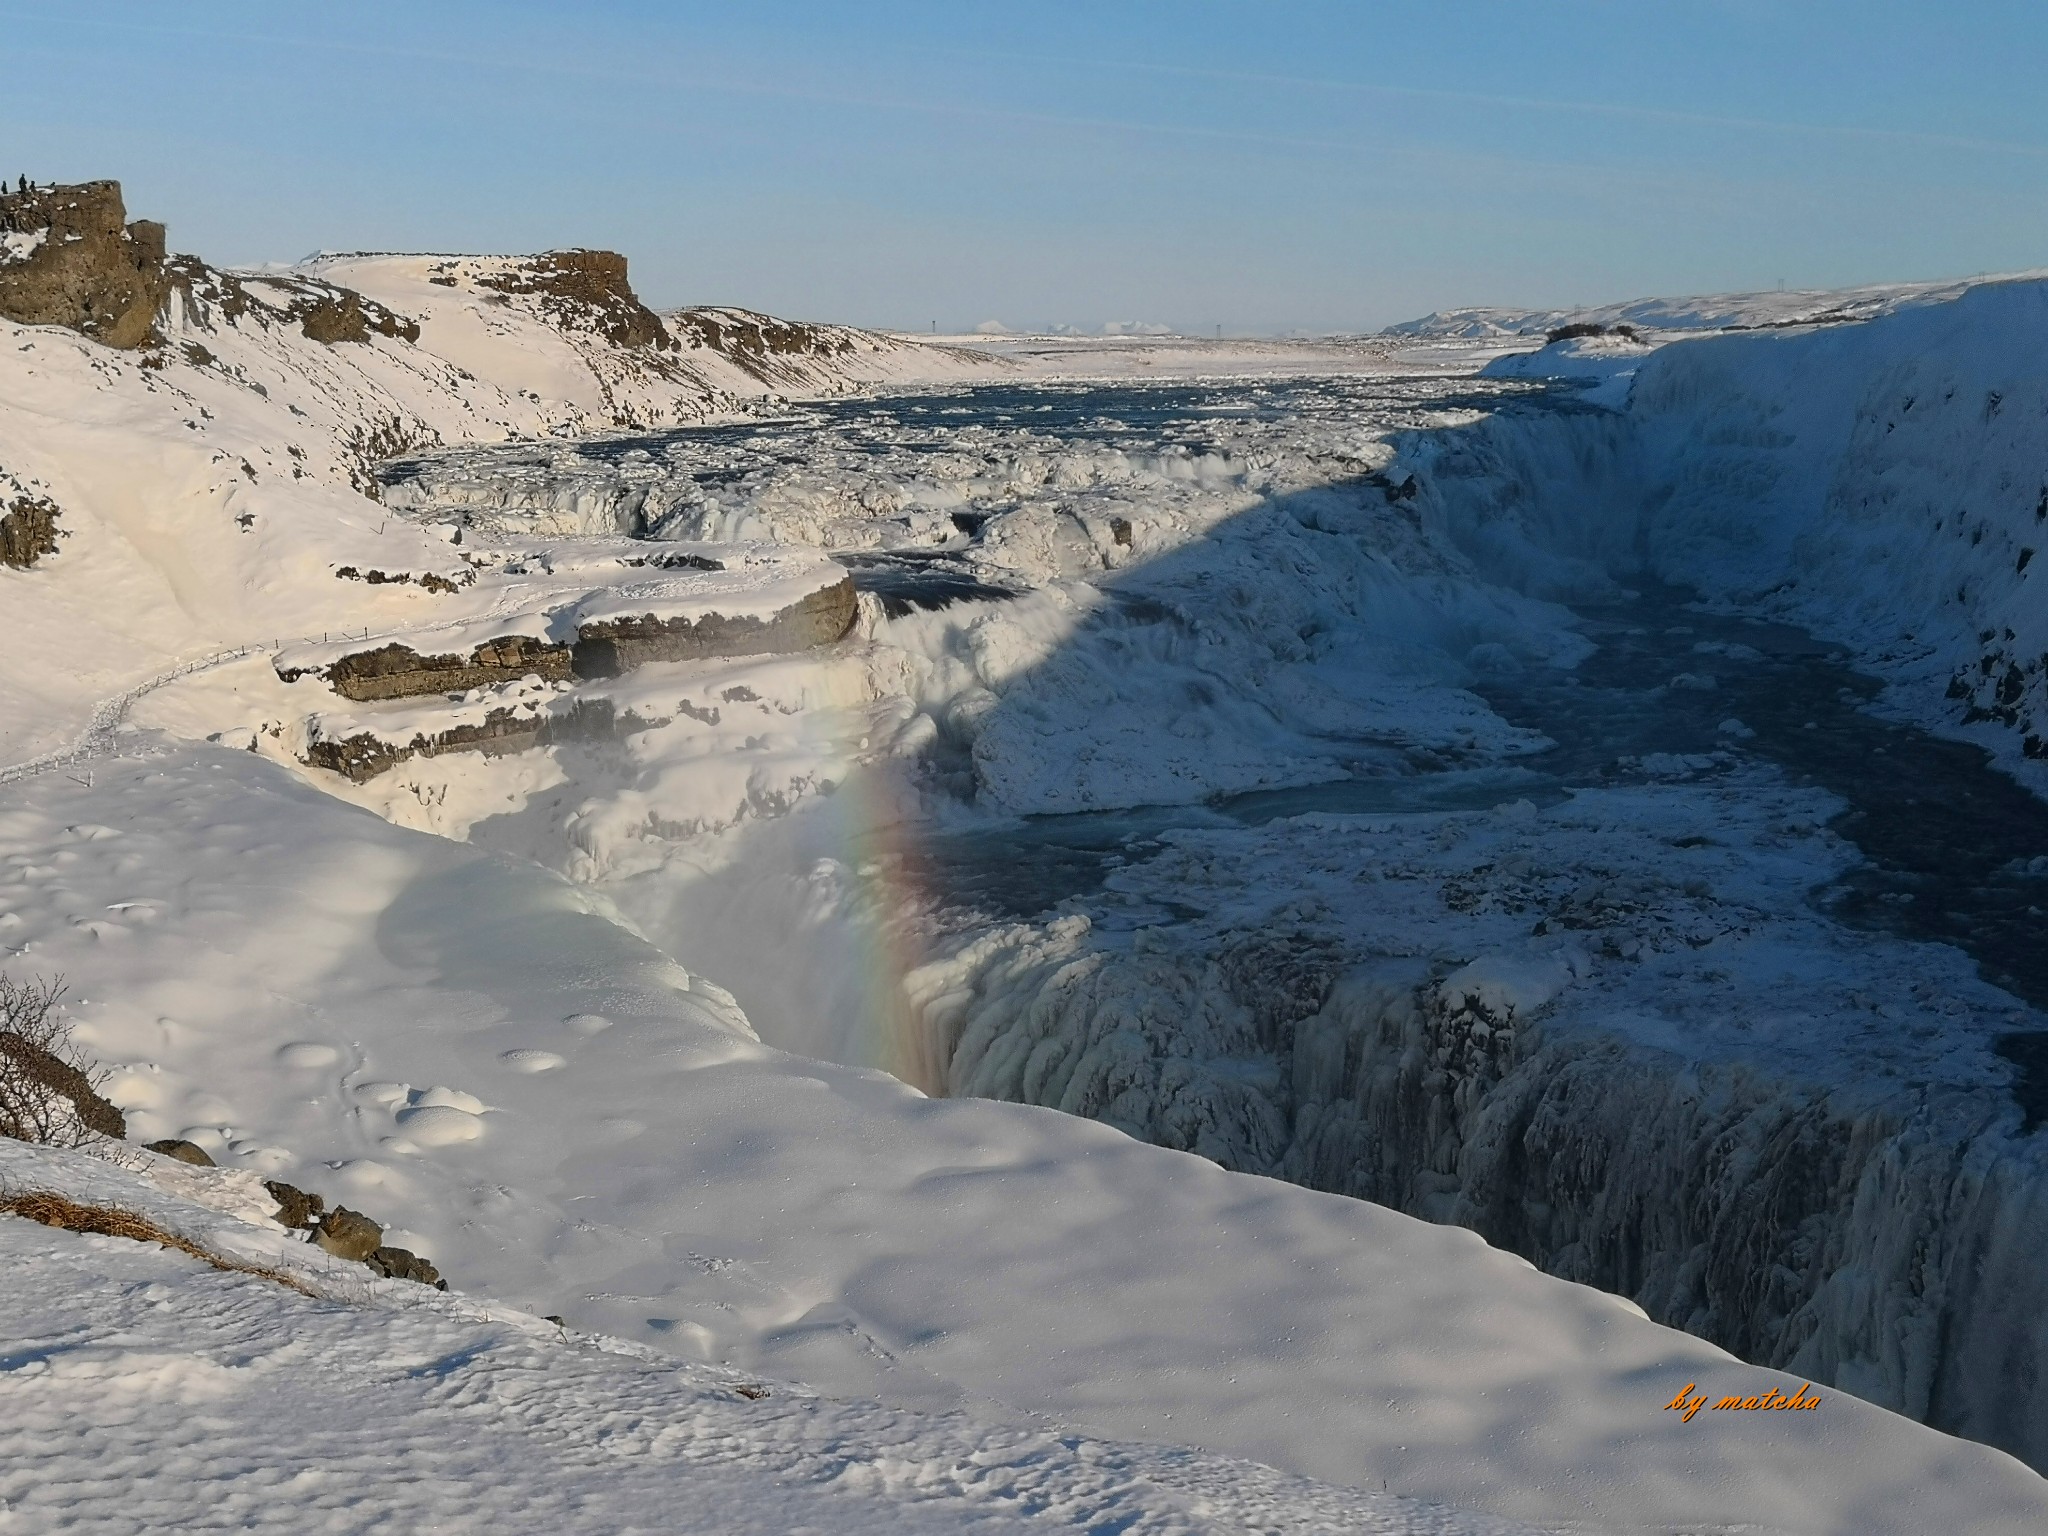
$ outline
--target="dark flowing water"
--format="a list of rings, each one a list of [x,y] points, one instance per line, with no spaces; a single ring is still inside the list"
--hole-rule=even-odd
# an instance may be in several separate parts
[[[903,551],[899,552],[846,552],[833,557],[848,570],[857,590],[875,594],[888,617],[900,617],[917,610],[939,610],[960,602],[1005,600],[1018,595],[1012,590],[989,583],[954,553],[933,551]]]

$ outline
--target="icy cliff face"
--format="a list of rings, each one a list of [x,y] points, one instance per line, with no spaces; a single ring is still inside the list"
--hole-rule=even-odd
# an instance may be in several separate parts
[[[0,385],[62,401],[77,420],[0,442],[22,467],[80,509],[77,542],[22,577],[22,632],[54,675],[69,645],[133,637],[146,658],[310,626],[356,650],[404,633],[419,653],[473,659],[568,560],[562,535],[734,536],[951,574],[983,589],[959,606],[892,613],[865,591],[853,632],[827,654],[664,663],[561,697],[523,674],[451,707],[526,710],[603,703],[620,730],[500,758],[424,754],[362,784],[324,787],[409,825],[552,866],[658,946],[739,999],[769,1044],[868,1065],[940,1092],[1026,1100],[1093,1117],[1233,1167],[1366,1196],[1512,1242],[1547,1267],[1629,1292],[1661,1318],[2041,1458],[2039,1270],[2027,1240],[2042,1183],[1997,1044],[2040,1020],[1971,976],[1960,956],[1844,933],[1805,904],[1852,857],[1819,829],[1835,807],[1727,751],[1666,754],[1627,787],[1496,812],[1308,819],[1256,829],[1195,803],[1242,789],[1534,777],[1514,764],[1545,744],[1486,703],[1490,680],[1569,666],[1590,648],[1564,604],[1609,598],[1648,570],[1698,582],[1722,601],[1818,614],[1859,646],[1857,595],[1885,584],[1823,548],[1806,581],[1799,536],[1825,544],[1837,482],[1852,484],[1855,411],[1913,317],[1824,334],[1666,349],[1640,364],[1637,405],[1624,413],[1557,400],[1535,384],[1322,381],[1268,399],[1267,387],[841,402],[704,431],[478,451],[492,437],[621,421],[626,374],[594,370],[522,305],[543,300],[431,264],[367,299],[361,345],[320,344],[297,311],[325,288],[305,275],[222,326],[210,312],[188,316],[190,350],[147,371],[39,337]],[[930,824],[1002,813],[1191,806],[1098,899],[1024,923],[871,872],[914,865]],[[160,691],[137,721],[191,739],[215,733],[276,756],[279,722],[305,715],[267,658]],[[24,937],[78,959],[134,895],[109,870],[89,909],[50,899]],[[649,1278],[620,1279],[616,1327],[658,1328],[677,1281],[651,1256]],[[411,455],[376,504],[347,485],[379,444]],[[1865,650],[1940,706],[1948,664]],[[243,1107],[164,1108],[168,1128],[246,1126]],[[630,1121],[692,1138],[657,1085]],[[672,1209],[620,1213],[631,1242],[677,1229]],[[70,837],[81,810],[18,834],[24,848]],[[120,1037],[123,1059],[142,1060],[153,1012]],[[248,1105],[297,1105],[276,1085],[238,1088]],[[384,312],[419,325],[417,342],[367,324]],[[1712,688],[1710,663],[1656,687]],[[1927,460],[1972,449],[1966,421]],[[466,629],[455,649],[425,643],[454,619]],[[602,1183],[621,1165],[579,1142]]]
[[[1790,619],[1849,646],[1897,686],[1897,705],[1930,724],[1966,727],[2007,761],[2048,759],[2048,609],[2036,556],[2048,550],[2048,373],[2039,344],[2048,331],[2048,281],[1980,284],[1951,301],[1910,308],[1865,325],[1715,338],[1666,347],[1641,363],[1624,411],[1557,422],[1504,418],[1412,443],[1424,503],[1449,537],[1495,580],[1545,594],[1594,591],[1630,569],[1691,585],[1719,602]]]
[[[2048,1402],[2039,1389],[2048,1283],[2029,1237],[2048,1214],[2043,1147],[2023,1135],[1996,1041],[2029,1016],[1949,950],[1891,945],[1839,928],[1811,912],[1805,893],[1846,867],[1854,853],[1819,829],[1826,797],[1758,784],[1582,793],[1564,806],[1449,817],[1307,818],[1262,829],[1171,832],[1166,852],[1117,874],[1096,913],[1001,928],[964,942],[911,976],[906,988],[947,1091],[1054,1106],[1223,1163],[1470,1227],[1556,1273],[1632,1297],[1657,1319],[2040,1461],[2048,1456]],[[1129,933],[1100,924],[1120,901],[1173,905],[1182,921]]]

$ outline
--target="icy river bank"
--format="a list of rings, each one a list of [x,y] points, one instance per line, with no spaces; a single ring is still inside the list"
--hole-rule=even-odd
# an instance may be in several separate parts
[[[1567,539],[1574,584],[1531,561],[1519,575],[1469,530],[1495,482],[1427,449],[1477,425],[1504,441],[1574,441],[1578,471],[1611,447],[1612,420],[1543,388],[1359,380],[979,389],[807,407],[783,419],[595,444],[475,451],[398,465],[388,497],[409,514],[504,532],[794,540],[837,550],[870,600],[859,687],[728,677],[685,712],[697,746],[564,749],[502,809],[436,827],[570,872],[689,968],[730,988],[769,1044],[892,1072],[930,1091],[1055,1106],[1218,1162],[1468,1226],[1553,1272],[1629,1296],[1659,1320],[2032,1458],[2048,1458],[2039,1234],[2048,1218],[2039,1121],[2048,809],[1971,747],[1907,724],[1842,645],[1713,605]],[[704,734],[745,731],[745,749],[781,754],[724,815],[704,789]],[[388,791],[385,806],[431,826],[459,771],[436,765]]]

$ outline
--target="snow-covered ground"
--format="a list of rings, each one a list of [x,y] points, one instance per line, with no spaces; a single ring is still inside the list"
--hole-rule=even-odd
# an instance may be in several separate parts
[[[595,431],[639,422],[714,419],[772,391],[721,356],[625,348],[571,325],[558,327],[530,303],[486,288],[440,287],[421,263],[387,260],[313,264],[367,282],[402,302],[433,296],[418,343],[372,332],[363,341],[326,345],[308,338],[282,310],[298,278],[206,274],[172,295],[166,347],[143,354],[114,353],[60,329],[11,327],[0,374],[0,458],[7,496],[36,495],[56,503],[60,554],[35,574],[6,573],[8,666],[0,676],[0,767],[58,748],[88,726],[95,705],[145,682],[171,665],[254,644],[431,626],[459,608],[490,607],[498,596],[444,536],[392,516],[375,502],[370,466],[385,456],[426,445]],[[956,364],[927,348],[941,371]]]
[[[1838,931],[1798,899],[1853,856],[1815,828],[1828,803],[1734,761],[1651,765],[1639,787],[1567,801],[1522,765],[1547,743],[1488,703],[1490,681],[1577,664],[1592,648],[1566,601],[1609,592],[1639,547],[1630,474],[1714,412],[1713,463],[1656,508],[1653,547],[1727,603],[1759,600],[1713,564],[1714,476],[1745,495],[1775,466],[1784,518],[1804,517],[1850,398],[1944,347],[1987,425],[2028,390],[2024,352],[1982,340],[2039,296],[2027,286],[1735,355],[1667,347],[1639,366],[1627,415],[1588,406],[1566,384],[1419,379],[1387,346],[1235,350],[1147,337],[982,357],[695,312],[661,348],[585,269],[466,258],[323,258],[306,277],[356,286],[421,328],[330,347],[213,290],[183,297],[150,367],[60,333],[8,327],[0,351],[0,464],[62,509],[58,553],[0,576],[0,937],[11,973],[68,975],[80,1031],[140,1138],[171,1134],[379,1214],[473,1299],[324,1309],[156,1256],[0,1221],[21,1273],[107,1272],[87,1300],[39,1302],[37,1342],[5,1357],[89,1455],[107,1379],[208,1391],[284,1467],[311,1454],[333,1405],[265,1376],[253,1338],[313,1331],[404,1419],[353,1416],[336,1432],[426,1435],[449,1405],[471,1405],[446,1498],[507,1522],[491,1468],[574,1489],[607,1444],[635,1453],[588,1528],[643,1518],[669,1453],[732,1488],[733,1524],[992,1523],[1041,1507],[1087,1529],[1483,1529],[1359,1498],[1363,1489],[1583,1531],[2037,1529],[2048,1489],[2017,1463],[1834,1390],[1815,1413],[1686,1417],[1663,1407],[1688,1382],[1716,1398],[1823,1379],[2024,1449],[2045,1419],[2003,1362],[2031,1359],[2036,1182],[2022,1159],[1989,1033],[2014,1010],[1956,957]],[[637,583],[697,615],[732,570],[620,564],[644,538],[782,545],[774,569],[820,571],[840,551],[863,592],[851,634],[823,650],[657,662],[612,678],[509,676],[459,694],[342,702],[330,674],[355,645],[452,654],[644,607]],[[983,839],[984,865],[1024,863],[1021,814],[1178,807],[1117,847],[1109,896],[1007,914],[948,885],[945,838]],[[547,707],[595,725],[532,750],[423,755],[355,783],[300,762],[315,721],[357,711],[429,736],[484,712]],[[1546,1150],[1558,1198],[1504,1238],[1806,1375],[1753,1366],[1459,1231],[1220,1162],[1468,1221],[1519,1146]],[[1336,780],[1393,791],[1442,782],[1456,808],[1241,825],[1197,802]],[[1937,1286],[1980,1259],[2018,1310],[1950,1316]],[[1782,1181],[1838,1123],[1856,1126],[1843,1187]],[[1794,612],[1884,665],[1876,616],[1816,604]],[[1968,443],[1961,406],[1895,441],[1932,462]],[[1050,377],[1165,368],[1235,381],[1095,387]],[[1580,939],[1530,934],[1513,904],[1591,914]],[[1894,707],[1943,720],[1924,658]],[[752,1404],[681,1359],[774,1380]],[[1629,1221],[1650,1272],[1614,1274],[1612,1230]],[[168,1499],[187,1465],[177,1422],[159,1429]],[[921,1095],[901,1078],[1076,1110]],[[882,379],[921,392],[787,406]],[[1281,1471],[1105,1444],[1185,1445]],[[501,1307],[565,1316],[569,1342]],[[1358,1045],[1409,1046],[1376,1077]],[[1926,1103],[1902,1131],[1895,1074]],[[1685,1202],[1722,1199],[1720,1235]]]
[[[589,1532],[983,1531],[1377,1533],[1381,1536],[1511,1536],[1534,1528],[1287,1476],[1247,1462],[1085,1438],[1051,1428],[837,1399],[564,1327],[507,1307],[366,1275],[264,1226],[269,1202],[249,1174],[199,1172],[141,1153],[111,1163],[0,1142],[0,1182],[133,1212],[208,1249],[285,1275],[296,1285],[219,1271],[163,1248],[116,1237],[82,1236],[0,1216],[0,1259],[12,1298],[0,1371],[0,1531]]]

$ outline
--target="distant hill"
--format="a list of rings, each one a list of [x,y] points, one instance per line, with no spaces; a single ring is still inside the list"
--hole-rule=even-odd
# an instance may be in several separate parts
[[[1904,308],[1950,300],[1977,284],[2045,274],[2038,272],[1935,282],[1889,284],[1837,290],[1783,290],[1698,296],[1643,298],[1601,306],[1566,309],[1521,309],[1483,306],[1444,310],[1386,327],[1380,334],[1394,337],[1483,340],[1521,336],[1540,337],[1569,324],[1591,324],[1689,332],[1748,329],[1869,320]]]

